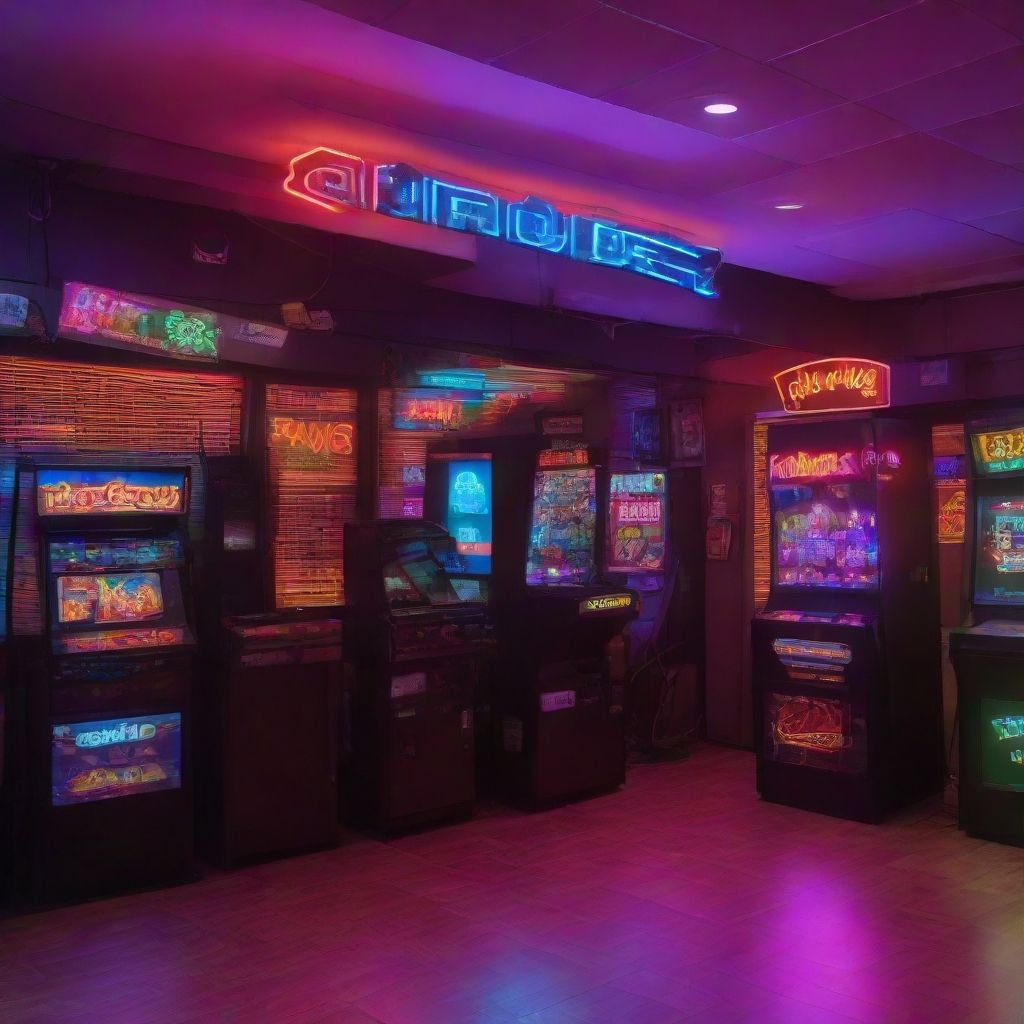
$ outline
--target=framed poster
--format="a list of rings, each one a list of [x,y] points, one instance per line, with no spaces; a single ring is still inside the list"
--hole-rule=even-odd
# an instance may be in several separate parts
[[[669,407],[671,458],[673,464],[685,466],[703,466],[705,462],[705,438],[703,421],[702,404],[701,399],[688,399],[671,403]]]
[[[655,408],[635,410],[632,414],[631,434],[632,440],[632,457],[638,461],[661,462],[664,458],[663,418],[662,410]]]

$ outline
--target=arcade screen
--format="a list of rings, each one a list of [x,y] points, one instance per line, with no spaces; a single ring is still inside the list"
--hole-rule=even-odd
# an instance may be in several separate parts
[[[59,624],[94,624],[130,623],[159,616],[164,612],[164,605],[160,574],[152,572],[85,575],[81,576],[65,575],[57,577],[57,607]]]
[[[774,585],[805,588],[868,589],[878,587],[878,539],[873,487],[868,484],[819,482],[807,485],[773,485],[771,489],[775,537]]]
[[[489,459],[453,460],[448,465],[448,484],[445,527],[455,540],[457,550],[465,562],[465,571],[471,574],[485,575],[491,572],[492,534],[492,465]]]
[[[982,758],[982,784],[990,788],[1020,792],[1024,792],[1024,701],[1016,701],[981,698]]]
[[[537,471],[535,476],[533,506],[526,572],[527,585],[561,584],[566,585],[588,583],[595,574],[596,477],[594,468]]]
[[[52,805],[59,806],[90,802],[181,787],[181,713],[163,713],[143,716],[52,725]]]
[[[611,473],[608,533],[608,570],[613,571],[630,571],[658,572],[664,570],[666,517],[665,474],[661,472]]]
[[[978,542],[974,574],[974,599],[976,603],[1013,605],[1024,604],[1024,497],[1005,497],[978,498],[976,524]]]
[[[465,571],[463,560],[456,550],[454,541],[450,537],[433,536],[391,543],[383,554],[385,591],[389,606],[394,609],[455,604],[461,603],[448,572]]]

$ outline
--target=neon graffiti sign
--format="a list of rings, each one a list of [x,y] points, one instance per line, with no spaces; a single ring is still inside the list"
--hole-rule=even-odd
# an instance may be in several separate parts
[[[395,218],[500,239],[509,243],[587,263],[619,269],[679,286],[704,296],[714,296],[713,278],[721,262],[721,251],[689,243],[667,234],[651,234],[639,228],[584,214],[561,213],[551,202],[532,196],[509,201],[496,193],[427,175],[404,163],[377,164],[330,148],[318,147],[292,158],[283,188],[290,194],[333,212],[356,208]]]
[[[154,301],[138,295],[69,281],[65,284],[59,320],[60,328],[66,332],[83,336],[97,336],[135,346],[153,349],[169,355],[196,359],[217,360],[221,331],[216,314],[209,311],[159,308]]]
[[[783,480],[811,478],[850,477],[862,475],[862,468],[856,453],[831,451],[812,453],[800,451],[790,454],[771,454],[769,469],[770,480]]]
[[[803,413],[868,409],[889,407],[890,401],[890,367],[886,364],[860,358],[831,358],[801,364],[778,373],[773,377],[785,411],[789,413]]]
[[[331,455],[344,456],[353,454],[354,426],[347,422],[323,422],[280,416],[271,416],[270,442],[275,445],[301,448],[315,455]]]

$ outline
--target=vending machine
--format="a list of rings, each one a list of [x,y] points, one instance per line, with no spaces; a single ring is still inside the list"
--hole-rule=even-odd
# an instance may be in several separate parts
[[[347,656],[354,666],[355,681],[346,713],[350,803],[354,816],[389,832],[470,814],[476,801],[473,695],[482,663],[494,647],[486,608],[476,600],[466,600],[453,585],[453,578],[465,578],[468,568],[454,538],[439,525],[420,520],[380,520],[345,524],[344,556],[347,593]]]
[[[186,878],[191,868],[193,845],[191,714],[195,648],[187,519],[190,494],[189,466],[149,468],[144,464],[57,464],[40,461],[34,465],[35,506],[40,544],[41,589],[46,625],[45,651],[29,697],[33,785],[32,870],[34,895],[43,900],[81,898]]]
[[[968,588],[970,615],[965,627],[951,631],[950,651],[957,678],[959,733],[959,824],[969,835],[1024,846],[1024,413],[1018,413],[968,424],[972,470],[969,503],[970,570]]]
[[[598,568],[603,565],[606,504],[598,499],[607,478],[596,450],[582,447],[542,449],[537,455],[525,568],[525,586],[518,590],[518,600],[499,624],[502,653],[498,663],[500,702],[499,766],[508,795],[530,806],[549,805],[611,789],[623,783],[625,775],[624,701],[627,660],[623,629],[637,614],[638,594],[627,587],[602,582]]]
[[[906,419],[843,418],[774,423],[768,426],[767,480],[771,517],[771,592],[766,608],[751,624],[758,789],[764,799],[857,820],[876,821],[890,810],[940,790],[942,775],[940,651],[937,592],[933,572],[928,427]]]

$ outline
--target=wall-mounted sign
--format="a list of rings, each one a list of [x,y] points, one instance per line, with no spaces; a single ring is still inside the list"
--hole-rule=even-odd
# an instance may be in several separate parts
[[[97,515],[142,513],[179,515],[185,512],[185,479],[180,471],[134,471],[122,472],[69,469],[48,470],[42,469],[37,472],[37,509],[41,516],[64,515]]]
[[[165,354],[190,359],[216,360],[218,356],[218,342],[221,332],[216,313],[178,305],[174,307],[160,300],[76,282],[67,282],[64,286],[59,323],[61,332],[84,337],[97,336],[136,347],[152,349]]]
[[[664,417],[661,409],[636,409],[632,414],[631,433],[633,458],[644,461],[661,461],[664,457],[664,433],[663,429]]]
[[[584,421],[582,413],[560,413],[541,416],[540,421],[541,433],[546,436],[573,436],[582,434],[584,429]]]
[[[964,483],[937,483],[935,488],[937,507],[937,540],[939,544],[963,543],[965,534],[966,492]]]
[[[552,203],[533,196],[509,201],[498,194],[423,173],[403,163],[379,164],[329,148],[317,147],[291,159],[284,191],[333,212],[356,209],[479,235],[597,265],[619,269],[686,288],[705,296],[714,296],[713,278],[721,262],[720,250],[699,246],[668,234],[650,232],[590,214],[560,212]]]
[[[436,370],[432,371],[420,371],[418,375],[422,386],[473,391],[483,391],[486,386],[486,375],[478,371],[444,370]]]
[[[670,457],[673,464],[692,467],[705,465],[705,436],[702,403],[700,399],[690,399],[671,403],[669,407],[669,428],[671,447]]]
[[[634,602],[633,595],[626,593],[619,594],[607,594],[586,598],[579,603],[579,615],[584,616],[606,612],[630,609]]]
[[[393,398],[393,428],[407,430],[432,430],[437,431],[458,430],[468,425],[479,412],[482,402],[481,394],[451,389],[396,389]]]
[[[789,413],[806,413],[883,408],[890,405],[890,368],[886,364],[859,358],[830,358],[797,365],[773,376],[785,411]]]
[[[982,473],[993,474],[1021,471],[1024,467],[1024,426],[1016,426],[987,432],[971,433],[971,442],[977,467]]]

